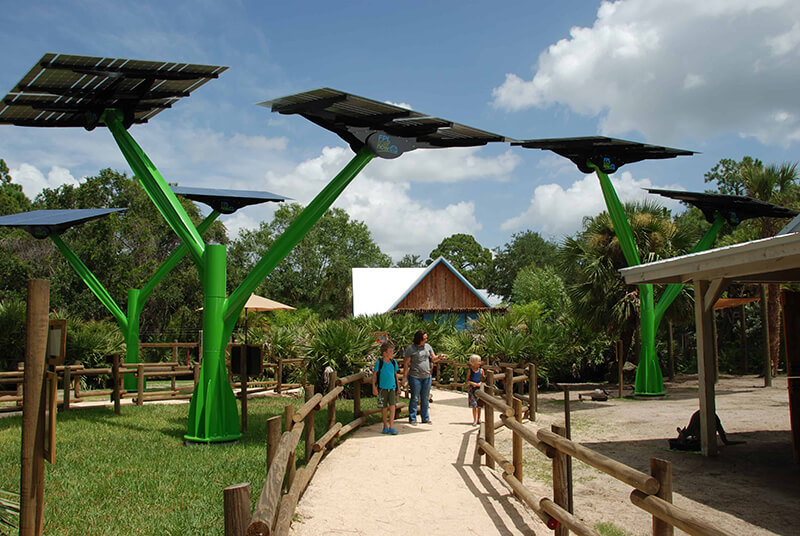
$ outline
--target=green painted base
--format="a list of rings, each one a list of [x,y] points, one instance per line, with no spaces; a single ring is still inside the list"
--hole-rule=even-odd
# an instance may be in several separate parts
[[[634,393],[633,396],[635,399],[644,400],[661,399],[666,397],[666,391],[659,393]]]
[[[229,436],[219,436],[207,438],[193,437],[186,435],[184,436],[185,444],[188,446],[200,444],[232,444],[237,442],[242,437],[241,433]]]

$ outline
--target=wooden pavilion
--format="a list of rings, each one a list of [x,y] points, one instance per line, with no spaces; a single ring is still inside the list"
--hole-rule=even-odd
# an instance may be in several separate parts
[[[754,283],[800,283],[800,233],[792,233],[687,255],[620,270],[627,284],[651,283],[656,284],[682,283],[693,284],[695,297],[695,319],[696,323],[701,427],[701,447],[703,456],[715,456],[718,452],[715,421],[715,395],[716,363],[714,357],[713,322],[714,307],[723,291],[733,282]],[[783,300],[787,351],[787,369],[792,442],[795,462],[800,463],[800,298],[797,293],[784,291]]]

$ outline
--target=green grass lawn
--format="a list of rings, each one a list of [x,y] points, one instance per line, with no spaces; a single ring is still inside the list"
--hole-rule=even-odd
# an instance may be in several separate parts
[[[188,404],[168,405],[123,406],[122,416],[115,416],[113,407],[75,409],[58,414],[56,462],[52,467],[46,462],[44,532],[47,536],[69,535],[80,536],[122,534],[128,535],[223,534],[223,488],[242,482],[251,483],[251,502],[255,504],[266,476],[266,418],[283,414],[283,406],[289,403],[302,404],[300,399],[269,397],[248,400],[248,431],[238,443],[223,445],[184,445],[183,436],[186,431]],[[19,491],[20,473],[21,417],[0,418],[0,488]],[[337,404],[337,420],[345,424],[352,420],[352,400],[340,400]],[[315,431],[317,439],[326,431],[327,411],[316,413]],[[362,398],[362,409],[375,408],[376,398]],[[305,449],[302,439],[298,448],[298,461]],[[380,414],[369,417],[374,421],[380,421]]]

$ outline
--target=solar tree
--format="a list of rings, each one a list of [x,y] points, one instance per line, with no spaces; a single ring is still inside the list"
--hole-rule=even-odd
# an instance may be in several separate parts
[[[183,243],[161,264],[147,283],[140,289],[129,289],[126,314],[98,279],[61,237],[68,228],[122,209],[76,209],[72,210],[40,210],[0,217],[0,226],[22,228],[38,239],[50,238],[75,271],[110,313],[117,323],[126,343],[125,363],[139,363],[139,345],[140,319],[145,303],[155,288],[188,253],[188,249]],[[287,198],[267,192],[178,187],[172,187],[173,192],[198,202],[203,202],[212,208],[212,212],[196,227],[201,236],[220,215],[233,213],[242,207],[270,201],[279,203]],[[136,390],[136,379],[130,375],[125,375],[125,390]]]
[[[209,443],[231,441],[241,437],[235,399],[227,378],[223,356],[225,347],[247,298],[305,235],[357,175],[375,156],[392,159],[417,148],[469,147],[504,140],[501,136],[409,110],[326,88],[261,103],[283,114],[299,114],[342,137],[356,154],[290,225],[234,291],[226,298],[226,249],[224,245],[206,244],[156,167],[127,130],[134,124],[143,123],[224,71],[225,67],[50,54],[46,54],[5,99],[0,114],[0,123],[44,127],[71,126],[92,130],[99,126],[107,127],[143,187],[163,217],[180,239],[198,270],[203,288],[203,360],[199,382],[190,404],[186,441]]]
[[[622,205],[608,175],[612,174],[625,164],[652,159],[665,159],[695,154],[691,151],[664,147],[605,137],[580,137],[576,138],[545,139],[513,141],[512,145],[552,151],[570,160],[584,173],[595,173],[599,179],[603,196],[623,254],[629,266],[641,265],[633,235]],[[746,219],[756,217],[789,217],[794,211],[745,197],[651,189],[650,193],[659,194],[698,206],[711,225],[691,252],[697,252],[709,249],[725,222],[735,225]],[[670,284],[665,289],[655,304],[652,284],[638,284],[640,300],[640,327],[641,343],[640,360],[636,374],[634,394],[642,396],[659,396],[665,393],[662,375],[655,349],[655,335],[665,312],[684,287],[680,284]]]

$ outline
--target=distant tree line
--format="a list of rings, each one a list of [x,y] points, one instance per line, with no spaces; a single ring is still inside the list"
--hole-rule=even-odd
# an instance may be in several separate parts
[[[627,359],[636,362],[638,354],[638,288],[626,285],[617,271],[626,265],[607,212],[586,217],[580,230],[556,243],[531,230],[514,233],[504,245],[492,249],[482,246],[472,235],[460,233],[444,238],[426,258],[406,253],[394,267],[423,267],[442,255],[477,288],[484,288],[501,297],[516,312],[516,320],[493,333],[491,319],[481,319],[478,342],[448,336],[449,347],[469,347],[500,356],[549,356],[550,369],[594,379],[609,373],[613,359],[613,340],[622,339]],[[4,161],[0,160],[0,216],[35,209],[123,207],[127,210],[65,232],[63,238],[120,304],[125,302],[128,288],[139,288],[180,243],[138,183],[127,175],[107,168],[75,185],[44,190],[31,201],[13,180]],[[366,225],[339,209],[330,209],[258,289],[257,293],[298,307],[298,313],[270,315],[267,325],[253,317],[253,327],[263,338],[288,337],[278,327],[346,319],[352,314],[351,267],[392,267],[392,259],[380,250]],[[51,280],[51,308],[71,322],[76,349],[96,345],[113,348],[123,344],[107,312],[49,240],[35,240],[25,231],[1,228],[0,233],[0,346],[6,349],[0,367],[6,368],[21,358],[22,328],[15,327],[23,317],[27,279],[39,277]],[[197,272],[186,259],[155,290],[142,314],[142,341],[194,340],[200,327],[202,298]],[[625,205],[643,263],[688,253],[709,226],[698,209],[691,208],[677,215],[652,202]],[[785,206],[799,207],[798,176],[795,165],[768,166],[747,156],[740,161],[723,159],[704,176],[715,192],[747,195]],[[203,237],[207,242],[228,244],[228,291],[236,287],[303,208],[289,203],[277,209],[272,219],[231,239],[222,222],[215,222]],[[741,309],[719,313],[721,369],[733,372],[758,372],[759,358],[751,358],[745,371],[737,332],[746,330],[752,356],[759,356],[761,323],[757,304],[748,306],[743,324]],[[692,293],[688,286],[668,311],[665,324],[673,326],[680,370],[694,367]],[[773,235],[785,222],[777,220],[748,220],[735,228],[724,227],[716,244],[725,245]],[[779,367],[780,345],[778,286],[768,289],[770,341],[775,370]],[[755,296],[759,289],[748,284],[729,288],[728,296]],[[200,210],[193,202],[181,201],[195,224],[201,220]],[[666,327],[659,332],[659,355],[666,356]]]

